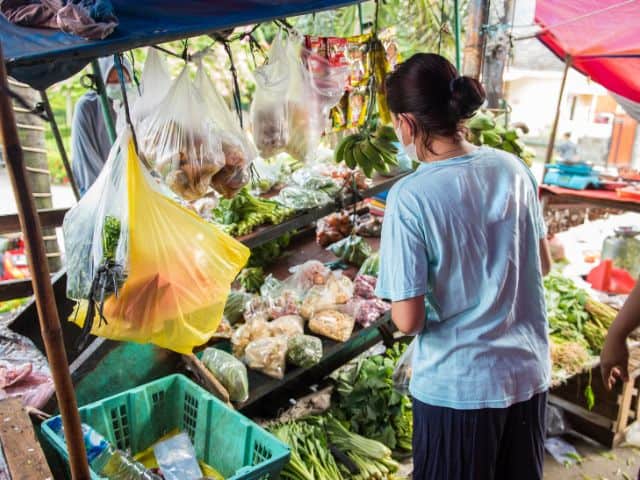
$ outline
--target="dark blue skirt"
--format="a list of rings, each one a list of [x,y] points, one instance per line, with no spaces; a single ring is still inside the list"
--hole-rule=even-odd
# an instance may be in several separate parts
[[[545,420],[547,392],[536,395],[528,401],[515,404],[507,408],[467,410],[459,410],[429,405],[413,399],[414,429],[413,438],[414,480],[540,480],[543,475]]]

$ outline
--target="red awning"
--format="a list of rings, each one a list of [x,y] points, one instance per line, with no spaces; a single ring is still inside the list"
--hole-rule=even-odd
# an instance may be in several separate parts
[[[640,102],[640,0],[536,0],[535,22],[543,28],[538,37],[549,49],[562,59],[571,56],[573,67],[613,92],[636,102]]]

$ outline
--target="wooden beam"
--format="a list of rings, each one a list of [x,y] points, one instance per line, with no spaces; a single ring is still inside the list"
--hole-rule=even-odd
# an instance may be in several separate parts
[[[564,93],[568,72],[572,64],[572,60],[570,56],[566,56],[564,70],[559,93],[556,108],[554,120],[551,131],[546,153],[545,164],[549,164],[551,162],[553,154],[557,132]]]
[[[50,228],[54,228],[62,226],[63,220],[65,215],[69,209],[67,208],[57,208],[55,209],[44,209],[37,212],[38,214],[40,224],[43,229]],[[18,214],[8,214],[6,215],[0,215],[0,235],[10,233],[21,232],[20,224]]]
[[[0,134],[4,151],[4,158],[15,198],[26,246],[29,268],[33,284],[41,331],[56,391],[68,448],[70,469],[73,480],[90,480],[90,475],[77,404],[66,355],[58,312],[50,276],[48,263],[40,225],[25,166],[10,96],[3,53],[0,44]]]
[[[20,398],[13,397],[0,400],[0,441],[11,479],[32,480],[52,480],[53,476],[50,470],[43,452],[36,438],[33,426]]]
[[[3,301],[20,298],[31,296],[33,293],[32,283],[30,279],[24,279],[20,280],[12,280],[0,282],[0,301]]]

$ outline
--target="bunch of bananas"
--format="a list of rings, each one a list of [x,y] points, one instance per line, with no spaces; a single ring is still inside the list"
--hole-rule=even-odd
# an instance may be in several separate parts
[[[529,166],[531,166],[535,157],[535,151],[525,145],[521,139],[522,133],[528,133],[528,128],[523,124],[515,124],[508,127],[504,126],[506,122],[502,116],[494,117],[491,112],[478,112],[475,116],[470,119],[467,125],[469,129],[468,140],[476,145],[485,145],[509,152],[514,154],[520,158]]]
[[[351,169],[360,167],[366,176],[370,178],[375,171],[384,174],[388,174],[393,166],[397,166],[398,162],[396,157],[398,150],[393,143],[398,141],[392,126],[379,126],[374,132],[361,132],[347,136],[341,140],[335,151],[335,159],[336,163],[344,162]]]

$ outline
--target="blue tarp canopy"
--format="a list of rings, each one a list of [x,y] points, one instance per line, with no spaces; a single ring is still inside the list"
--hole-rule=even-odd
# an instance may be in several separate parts
[[[144,46],[206,34],[234,27],[334,8],[357,3],[353,0],[317,0],[311,1],[287,0],[111,0],[120,24],[112,35],[104,40],[91,41],[56,30],[30,28],[13,25],[0,14],[0,39],[5,59],[10,75],[38,89],[43,89],[80,71],[91,59]]]

